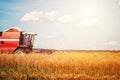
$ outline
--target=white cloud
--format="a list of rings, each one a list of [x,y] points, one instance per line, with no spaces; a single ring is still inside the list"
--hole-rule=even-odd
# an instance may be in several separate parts
[[[71,22],[72,20],[72,15],[65,15],[58,18],[58,20],[59,22],[64,23]]]
[[[53,11],[49,12],[46,12],[44,16],[45,18],[46,19],[50,21],[55,21],[57,17],[57,12]]]
[[[33,11],[29,13],[27,13],[19,20],[24,22],[29,21],[41,21],[45,18],[45,14],[41,11],[37,12],[39,11]]]
[[[72,20],[72,16],[70,15],[65,15],[59,16],[56,11],[45,12],[41,11],[33,11],[29,13],[27,13],[19,20],[23,22],[32,21],[42,21],[40,22],[45,21],[49,21],[53,22],[58,21],[56,22],[66,23],[71,21]]]

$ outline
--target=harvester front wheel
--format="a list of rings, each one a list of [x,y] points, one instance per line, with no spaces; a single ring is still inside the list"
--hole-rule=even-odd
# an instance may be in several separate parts
[[[17,49],[14,53],[14,54],[18,54],[22,55],[25,54],[24,50],[22,49]]]

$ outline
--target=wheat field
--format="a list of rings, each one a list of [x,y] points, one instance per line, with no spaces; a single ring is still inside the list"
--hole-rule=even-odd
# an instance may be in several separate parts
[[[72,51],[74,52],[55,52],[52,54],[44,54],[32,53],[23,55],[7,54],[0,54],[0,80],[120,80],[120,52],[83,52],[85,51],[77,52]]]

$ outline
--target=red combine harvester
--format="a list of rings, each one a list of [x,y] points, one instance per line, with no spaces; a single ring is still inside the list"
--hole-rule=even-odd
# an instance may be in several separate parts
[[[14,28],[11,28],[3,32],[0,32],[0,53],[10,53],[8,54],[19,53],[20,54],[27,53],[31,52],[33,47],[34,38],[36,34],[34,33],[30,33],[22,31],[19,30]]]

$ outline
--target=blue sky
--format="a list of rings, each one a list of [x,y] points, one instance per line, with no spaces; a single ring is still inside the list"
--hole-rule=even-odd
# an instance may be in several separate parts
[[[120,27],[120,1],[118,0],[0,0],[0,31],[2,31],[8,28],[13,27],[17,27],[29,32],[34,32],[38,34],[36,37],[35,43],[34,47],[39,48],[61,49],[74,49],[101,50],[119,50],[120,48],[120,31],[119,33]]]
[[[19,17],[20,17],[19,13],[20,11],[13,8],[16,7],[18,5],[19,5],[20,0],[0,0],[0,24],[1,22],[0,27],[1,25],[0,31],[1,31],[8,28],[9,27],[16,25],[16,27],[18,23],[19,25]]]

